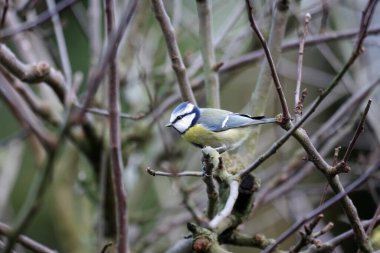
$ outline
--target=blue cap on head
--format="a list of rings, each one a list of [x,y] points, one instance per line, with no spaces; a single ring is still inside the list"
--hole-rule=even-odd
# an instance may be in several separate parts
[[[187,101],[185,101],[181,103],[173,110],[172,114],[177,114],[182,111],[185,111],[187,107],[190,108],[191,108],[191,111],[193,109],[194,105]]]
[[[185,132],[185,129],[187,129],[191,126],[192,126],[196,123],[200,116],[200,112],[199,108],[191,103],[186,101],[181,103],[175,108],[171,114],[170,120],[168,124],[166,126],[170,127],[172,126],[176,128],[179,131],[181,127],[181,133]],[[177,123],[181,120],[180,124]],[[176,125],[177,127],[173,126]],[[191,121],[188,120],[191,119]]]

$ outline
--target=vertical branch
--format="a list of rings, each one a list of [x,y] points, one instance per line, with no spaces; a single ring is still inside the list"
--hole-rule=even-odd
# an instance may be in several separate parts
[[[252,12],[253,8],[250,0],[246,0],[246,4],[249,22],[251,27],[258,37],[265,53],[267,61],[263,60],[261,66],[255,89],[251,97],[249,105],[252,115],[264,115],[267,104],[267,102],[270,92],[270,83],[274,81],[275,86],[280,100],[283,113],[282,116],[282,121],[285,122],[290,119],[290,115],[275,66],[279,61],[281,53],[281,45],[284,35],[288,16],[287,14],[289,6],[289,2],[285,0],[280,0],[276,1],[276,8],[273,15],[269,38],[269,43],[267,44],[257,25]],[[258,141],[261,130],[261,126],[259,126],[252,129],[251,136],[247,145],[249,152],[252,156],[255,154]]]
[[[106,47],[104,52],[102,56],[92,71],[89,78],[88,85],[87,93],[84,99],[83,106],[75,116],[73,120],[81,121],[87,109],[90,105],[94,96],[104,77],[105,72],[109,63],[115,56],[118,49],[119,42],[120,42],[134,14],[137,7],[138,0],[130,0],[126,5],[126,7],[122,14],[120,18],[120,22],[116,30],[109,35]]]
[[[212,19],[212,6],[211,0],[196,0],[199,20],[199,36],[202,56],[204,64],[203,68],[204,72],[207,106],[216,108],[220,108],[220,93],[219,88],[220,86],[218,73],[214,69],[216,63],[213,42]]]
[[[116,54],[110,59],[109,70],[109,100],[108,98],[110,117],[109,115],[110,125],[111,164],[112,168],[113,182],[116,194],[115,198],[116,202],[117,224],[117,253],[124,253],[128,252],[127,207],[127,195],[124,188],[123,179],[123,164],[121,150],[120,123],[120,111],[119,92],[120,86],[117,73],[116,62]],[[114,2],[113,0],[105,0],[106,24],[109,39],[114,31],[115,27],[114,21],[115,17]]]
[[[350,142],[348,147],[343,158],[343,162],[346,163],[347,163],[357,139],[362,131],[363,131],[364,127],[365,120],[369,111],[372,101],[370,98],[368,101],[364,111],[361,119],[353,137]]]
[[[9,0],[5,0],[4,3],[4,5],[1,17],[0,24],[0,28],[3,28],[5,21],[7,13],[9,6]]]
[[[299,121],[302,113],[301,109],[300,98],[300,91],[301,87],[302,75],[303,59],[304,51],[305,37],[307,36],[308,32],[308,25],[312,16],[308,13],[305,16],[304,21],[304,25],[303,34],[301,35],[299,48],[298,63],[297,74],[297,78],[295,94],[295,115],[296,121]]]
[[[89,4],[89,11],[88,15],[89,21],[89,32],[90,40],[89,40],[91,51],[91,63],[94,64],[96,63],[99,57],[101,50],[102,43],[101,42],[101,32],[100,34],[101,28],[100,30],[101,24],[100,26],[101,20],[101,15],[100,11],[101,7],[101,2],[99,1],[90,1]]]
[[[279,59],[281,51],[281,44],[285,31],[287,20],[287,12],[289,8],[289,1],[285,0],[278,0],[276,3],[276,10],[273,17],[268,46],[257,25],[252,12],[253,8],[251,4],[250,0],[246,0],[249,21],[252,29],[257,35],[265,53],[269,66],[264,62],[261,67],[258,81],[251,102],[257,104],[254,115],[262,115],[265,111],[265,106],[269,91],[268,82],[270,82],[266,77],[272,76],[281,105],[283,113],[283,122],[290,120],[290,115],[284,94],[283,93],[281,84],[275,66]]]
[[[175,30],[166,11],[162,0],[151,0],[155,16],[159,23],[163,33],[170,58],[172,62],[172,67],[176,75],[178,82],[181,94],[183,99],[195,104],[196,102],[191,86],[186,69],[179,48],[175,35]]]
[[[221,158],[217,152],[213,149],[209,147],[205,147],[207,148],[202,149],[203,156],[202,160],[203,166],[202,180],[205,182],[207,189],[208,200],[207,213],[207,217],[211,220],[215,215],[217,211],[218,199],[218,193],[215,186],[213,179],[213,173],[214,168],[218,167],[221,162]]]
[[[56,14],[52,16],[52,19],[54,30],[55,35],[58,46],[60,58],[63,70],[67,84],[67,88],[72,86],[72,73],[70,61],[68,55],[67,48],[65,40],[59,15],[59,13],[56,13]],[[54,0],[46,0],[47,2],[48,8],[51,12],[56,9],[56,5]],[[69,102],[71,101],[65,101],[67,102],[65,103]]]

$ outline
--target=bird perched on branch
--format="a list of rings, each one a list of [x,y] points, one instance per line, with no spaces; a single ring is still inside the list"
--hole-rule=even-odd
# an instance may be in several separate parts
[[[239,147],[247,138],[253,126],[261,124],[272,123],[277,122],[276,118],[267,118],[263,116],[254,117],[244,114],[234,113],[229,111],[213,108],[200,108],[189,102],[182,102],[171,112],[170,122],[165,126],[172,127],[187,141],[201,148],[209,146],[221,153],[227,150],[233,150]]]

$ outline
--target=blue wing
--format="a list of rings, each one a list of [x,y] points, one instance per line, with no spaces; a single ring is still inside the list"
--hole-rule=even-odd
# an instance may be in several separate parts
[[[201,124],[211,130],[217,132],[224,131],[230,129],[265,123],[275,122],[275,119],[270,119],[263,116],[254,117],[244,114],[233,113],[228,111],[218,109],[210,108],[201,108],[201,117],[197,123]]]

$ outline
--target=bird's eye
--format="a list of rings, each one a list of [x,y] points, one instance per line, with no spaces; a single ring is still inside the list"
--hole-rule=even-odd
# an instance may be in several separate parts
[[[180,120],[184,117],[180,115],[178,116],[177,116],[176,120]]]

